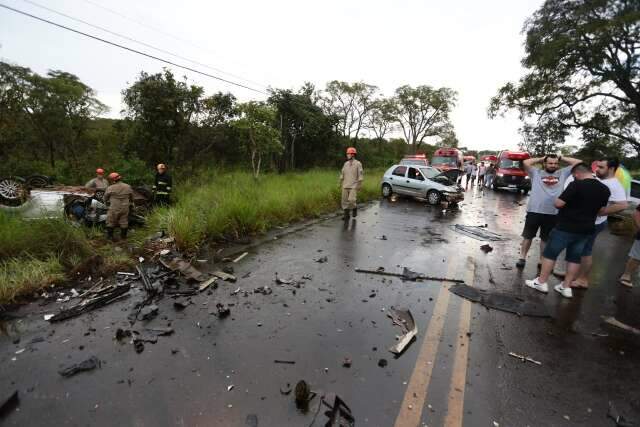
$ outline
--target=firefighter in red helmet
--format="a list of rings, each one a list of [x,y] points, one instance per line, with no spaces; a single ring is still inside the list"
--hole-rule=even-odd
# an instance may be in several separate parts
[[[128,228],[128,219],[130,207],[133,203],[133,190],[129,185],[121,181],[121,176],[116,172],[111,172],[108,177],[112,183],[106,190],[103,198],[104,202],[108,207],[106,223],[107,231],[107,235],[109,239],[113,239],[114,235],[114,228],[119,227],[122,239],[126,239]]]
[[[342,200],[341,204],[344,212],[344,219],[348,221],[351,212],[354,219],[357,215],[357,191],[361,188],[364,177],[363,168],[361,162],[355,159],[357,152],[354,147],[348,147],[346,153],[347,157],[347,161],[345,162],[340,175],[340,182],[342,190]]]

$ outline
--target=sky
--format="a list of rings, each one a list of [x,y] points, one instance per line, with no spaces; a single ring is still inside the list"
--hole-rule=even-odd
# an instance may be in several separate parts
[[[526,19],[542,4],[542,0],[459,0],[454,2],[426,0],[281,0],[183,1],[147,0],[0,0],[0,3],[99,37],[263,91],[268,87],[297,89],[307,80],[321,89],[330,80],[361,81],[378,86],[384,96],[391,96],[396,88],[405,84],[452,88],[458,92],[458,101],[452,119],[461,146],[477,150],[515,149],[521,138],[518,132],[520,122],[515,114],[491,120],[486,113],[490,99],[505,82],[519,79],[525,73],[520,63],[524,53],[522,28]],[[97,97],[110,108],[108,117],[120,117],[123,109],[121,91],[135,80],[142,70],[152,74],[168,66],[177,76],[186,76],[190,82],[204,87],[207,94],[231,91],[239,100],[266,99],[264,95],[156,61],[0,8],[0,60],[29,68],[40,74],[54,68],[72,73],[97,91]],[[153,50],[38,7],[33,2],[59,12],[183,57],[179,58]]]

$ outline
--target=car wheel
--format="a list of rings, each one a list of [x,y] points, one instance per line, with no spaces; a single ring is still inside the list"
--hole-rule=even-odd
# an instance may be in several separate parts
[[[442,197],[441,193],[436,190],[430,190],[427,194],[427,199],[428,203],[432,205],[436,205],[440,204]]]
[[[33,175],[26,178],[26,185],[31,188],[43,188],[49,185],[51,185],[51,178],[43,175]]]
[[[529,191],[530,190],[525,189],[524,191],[523,189],[523,195],[526,195],[524,196],[528,195]]]
[[[19,206],[25,201],[25,197],[27,193],[24,184],[24,179],[17,177],[0,177],[0,202],[9,206]]]
[[[385,183],[385,184],[382,185],[382,190],[381,190],[383,199],[384,198],[389,198],[392,194],[393,193],[391,185]]]

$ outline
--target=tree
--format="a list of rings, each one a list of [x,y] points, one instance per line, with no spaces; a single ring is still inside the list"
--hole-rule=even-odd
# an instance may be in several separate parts
[[[368,114],[371,108],[375,94],[378,89],[376,86],[370,85],[363,82],[349,83],[335,80],[328,83],[322,97],[323,107],[328,115],[333,115],[339,119],[336,122],[336,131],[346,137],[357,139],[363,127]]]
[[[396,89],[394,100],[396,111],[396,119],[403,131],[406,142],[412,146],[415,153],[427,137],[442,135],[452,131],[453,127],[449,118],[449,114],[455,105],[458,94],[453,90],[445,87],[437,89],[424,85],[413,88],[407,84]]]
[[[393,130],[396,119],[395,114],[395,106],[392,100],[383,98],[375,100],[371,103],[371,107],[365,121],[365,125],[366,129],[371,130],[375,136],[379,141],[383,141],[386,135]]]
[[[245,149],[250,156],[253,173],[254,178],[258,178],[261,170],[263,158],[273,154],[280,154],[283,148],[279,136],[279,131],[272,126],[275,119],[275,112],[273,108],[264,103],[252,101],[240,105],[239,109],[241,113],[240,118],[233,122],[233,126],[240,134]]]
[[[553,121],[549,123],[540,123],[537,125],[533,125],[526,123],[519,129],[523,140],[519,144],[519,148],[535,156],[543,156],[552,153],[556,153],[564,142],[568,133],[566,128],[557,124],[557,122]]]
[[[459,145],[459,141],[455,132],[452,128],[447,130],[440,135],[441,139],[436,145],[438,147],[446,147],[457,148]]]
[[[526,34],[525,53],[522,64],[528,71],[517,83],[506,83],[490,101],[489,114],[491,118],[503,114],[509,110],[517,110],[523,122],[532,117],[537,119],[536,127],[560,128],[594,132],[613,138],[640,150],[640,31],[640,3],[636,0],[547,0],[524,25]]]
[[[203,98],[201,101],[200,115],[202,116],[200,122],[203,125],[213,127],[226,123],[236,116],[238,112],[236,104],[236,98],[233,94],[219,92],[209,97]]]
[[[142,71],[137,82],[122,92],[126,108],[127,117],[134,122],[134,148],[148,163],[170,162],[175,158],[182,142],[187,143],[192,122],[202,110],[201,98],[204,92],[202,87],[194,85],[188,85],[186,79],[182,81],[176,80],[170,70],[166,69],[163,72],[151,75]]]

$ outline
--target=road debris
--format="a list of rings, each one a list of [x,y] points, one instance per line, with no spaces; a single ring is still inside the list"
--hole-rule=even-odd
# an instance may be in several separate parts
[[[292,389],[290,383],[286,383],[286,385],[285,385],[280,388],[280,393],[283,395],[288,395],[291,393]]]
[[[130,285],[126,284],[117,284],[99,288],[93,291],[84,299],[70,308],[61,310],[61,311],[48,319],[51,322],[57,322],[69,319],[80,315],[86,312],[105,306],[126,296],[130,289]]]
[[[468,226],[460,224],[456,224],[450,226],[453,230],[468,237],[483,241],[503,241],[507,240],[507,239],[496,233],[486,230],[486,226]]]
[[[217,277],[224,281],[232,282],[233,283],[237,281],[237,279],[234,275],[227,273],[223,271],[216,271],[212,273],[212,274]]]
[[[322,403],[330,409],[324,413],[329,419],[325,426],[326,427],[353,427],[355,424],[355,419],[352,414],[351,410],[339,396],[332,394],[322,397]]]
[[[143,307],[140,311],[139,316],[140,320],[147,320],[145,321],[151,320],[157,316],[158,312],[159,309],[157,305],[154,304]]]
[[[529,362],[537,365],[541,367],[542,363],[527,356],[521,355],[513,352],[509,352],[509,356],[516,358],[522,361],[523,362]]]
[[[17,389],[9,395],[4,398],[0,403],[0,419],[4,418],[12,412],[18,407],[19,403],[19,393]]]
[[[627,419],[617,411],[616,407],[614,405],[610,400],[607,415],[607,417],[613,419],[616,424],[616,427],[633,427],[635,423],[631,420]]]
[[[242,260],[242,259],[248,255],[248,252],[244,252],[232,261],[233,263],[237,263]]]
[[[92,370],[101,366],[101,361],[95,356],[91,356],[91,357],[77,364],[73,364],[58,371],[59,374],[64,377],[70,377],[75,375],[78,373]]]
[[[463,284],[457,284],[450,287],[449,291],[461,297],[480,304],[489,309],[494,309],[512,313],[523,316],[540,317],[550,317],[548,310],[544,304],[537,301],[524,299],[518,296],[505,293],[482,290]]]
[[[214,276],[214,277],[208,279],[199,285],[198,290],[199,292],[203,292],[204,291],[218,280],[218,278]],[[214,287],[215,289],[215,284]]]
[[[379,359],[378,364],[379,367],[386,367],[388,364],[387,360],[385,359]]]
[[[308,409],[308,405],[313,398],[315,397],[316,393],[312,391],[309,386],[304,380],[300,380],[295,387],[295,400],[297,408],[305,413]]]
[[[401,355],[406,348],[413,340],[417,334],[418,330],[410,310],[406,309],[395,309],[392,306],[386,315],[393,320],[393,324],[401,327],[403,334],[398,341],[399,342],[388,350],[396,355]]]
[[[146,328],[146,330],[155,334],[158,336],[168,336],[173,334],[174,333],[174,329],[170,327],[155,327],[151,328]]]
[[[175,301],[173,304],[173,306],[174,310],[179,311],[180,311],[184,310],[187,306],[187,305],[179,301]]]
[[[613,317],[609,316],[610,317],[604,317],[603,319],[604,323],[608,324],[632,333],[636,335],[640,335],[640,329],[635,328],[622,322],[621,322]]]
[[[346,368],[350,368],[352,365],[352,359],[349,357],[345,357],[343,361],[342,366]]]
[[[232,390],[234,387],[233,383],[232,385],[227,386],[227,390],[228,392]]]
[[[200,282],[204,280],[201,272],[194,267],[188,262],[179,257],[174,257],[170,259],[160,258],[160,263],[170,270],[178,272],[184,276],[188,279]]]
[[[489,253],[493,251],[493,247],[488,244],[483,244],[485,245],[480,246],[480,249],[485,253]]]
[[[438,281],[443,282],[458,283],[463,284],[465,280],[437,277],[427,276],[423,274],[411,271],[411,270],[405,267],[403,270],[403,273],[393,273],[385,271],[384,267],[379,267],[375,270],[364,269],[360,268],[356,268],[355,271],[359,273],[363,273],[387,276],[398,277],[405,280],[416,281]]]
[[[221,319],[225,318],[229,316],[231,311],[229,307],[221,303],[217,303],[216,305],[217,313],[217,317]]]
[[[324,257],[321,257],[315,260],[315,262],[320,263],[324,263],[328,262],[328,257],[326,256],[322,256]]]
[[[266,286],[257,287],[259,288],[254,289],[254,293],[260,293],[264,295],[268,295],[272,294],[273,290],[268,286],[264,285]]]
[[[279,364],[290,364],[292,365],[296,363],[295,361],[289,360],[276,360],[278,359],[274,360],[274,363]]]

